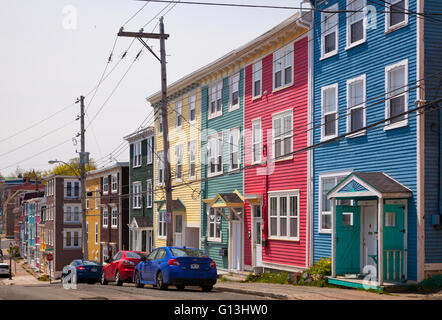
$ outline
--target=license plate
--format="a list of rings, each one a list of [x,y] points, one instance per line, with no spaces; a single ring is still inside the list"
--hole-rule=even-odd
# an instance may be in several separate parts
[[[200,265],[198,264],[191,264],[190,267],[192,269],[199,269],[200,267]]]
[[[95,268],[91,268],[91,272],[97,272],[97,269]]]

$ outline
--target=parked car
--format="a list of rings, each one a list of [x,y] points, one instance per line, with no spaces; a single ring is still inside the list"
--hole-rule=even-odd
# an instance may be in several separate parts
[[[76,269],[77,278],[77,282],[82,282],[95,283],[100,281],[103,266],[99,263],[95,261],[77,259],[72,261],[69,265],[64,267],[61,275],[62,279],[71,273],[72,268]]]
[[[101,284],[104,285],[108,284],[109,281],[114,281],[119,287],[125,282],[132,282],[133,278],[133,273],[136,265],[141,261],[142,257],[146,257],[149,253],[148,252],[134,251],[118,251],[113,258],[106,260],[107,264],[103,265],[103,270],[101,278]]]
[[[136,266],[134,274],[134,282],[138,288],[142,288],[146,283],[157,287],[163,290],[167,289],[169,285],[175,285],[178,290],[184,290],[185,286],[195,285],[201,287],[203,291],[211,291],[217,280],[217,272],[216,263],[202,251],[196,248],[176,247],[161,247],[156,249],[146,257]]]
[[[2,258],[0,261],[0,276],[9,276],[9,264],[5,262],[4,263]]]

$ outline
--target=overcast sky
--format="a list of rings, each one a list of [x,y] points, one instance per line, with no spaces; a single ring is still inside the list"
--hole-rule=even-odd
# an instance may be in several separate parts
[[[55,159],[66,161],[76,156],[75,150],[80,150],[80,138],[77,147],[71,139],[79,132],[80,121],[74,121],[79,112],[79,104],[73,105],[47,121],[39,121],[70,105],[81,95],[85,95],[96,86],[104,69],[119,29],[145,2],[132,0],[1,0],[0,21],[0,109],[0,173],[8,177],[17,167],[24,168],[49,169],[48,160]],[[166,41],[168,77],[169,84],[205,65],[260,35],[296,12],[291,10],[200,6],[179,4],[164,17],[166,33],[171,37]],[[160,90],[160,64],[147,50],[135,63],[108,102],[92,123],[86,133],[86,149],[95,160],[107,155],[121,143],[124,136],[134,131],[152,109],[144,98]],[[141,44],[137,40],[112,74],[101,85],[94,100],[89,105],[92,94],[86,97],[87,125],[109,96],[141,48]],[[137,31],[166,5],[161,3],[149,3],[138,15],[125,26],[125,31]],[[301,0],[226,0],[225,2],[285,6],[298,6]],[[118,38],[108,73],[118,61],[132,40],[128,38]],[[117,157],[117,161],[128,161],[128,149]],[[145,32],[151,32],[157,22],[158,18],[145,27]],[[152,40],[153,50],[159,54],[159,41]],[[37,122],[40,123],[27,131],[10,137]],[[46,150],[69,139],[70,141],[47,151]],[[207,2],[224,2],[219,0],[203,0]]]

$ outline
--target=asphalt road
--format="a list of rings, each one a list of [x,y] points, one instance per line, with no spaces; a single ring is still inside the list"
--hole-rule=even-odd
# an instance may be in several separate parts
[[[182,291],[178,291],[172,286],[167,290],[160,290],[151,286],[146,286],[143,288],[137,288],[132,284],[123,284],[123,286],[118,286],[111,284],[105,286],[98,284],[78,284],[77,289],[64,289],[61,283],[52,284],[44,283],[40,285],[0,285],[0,300],[269,300],[259,296],[219,291],[215,289],[211,292],[203,292],[199,287],[189,287]]]

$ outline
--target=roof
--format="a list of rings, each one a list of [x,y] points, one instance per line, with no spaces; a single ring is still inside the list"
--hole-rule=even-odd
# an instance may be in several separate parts
[[[146,216],[134,216],[133,218],[136,222],[138,226],[138,228],[143,228],[152,227],[153,225],[152,220],[150,217]]]
[[[237,189],[232,193],[221,193],[217,194],[214,198],[204,199],[203,198],[203,202],[209,204],[211,207],[216,208],[227,208],[232,207],[232,208],[245,205],[244,204],[244,200],[242,196]]]
[[[172,205],[173,206],[172,210],[175,211],[185,211],[186,209],[185,205],[182,202],[179,198],[178,199],[171,201],[173,202]],[[158,211],[162,210],[162,209],[166,202],[165,200],[162,200],[157,202],[160,202],[158,209]]]
[[[219,194],[226,203],[240,203],[244,201],[235,193],[221,193]]]
[[[356,175],[382,193],[391,192],[411,192],[411,190],[390,177],[382,172],[355,172],[354,174]]]
[[[129,143],[144,138],[148,137],[154,134],[154,127],[150,126],[149,127],[143,128],[136,131],[123,137],[123,139],[127,140]]]
[[[91,177],[105,172],[114,170],[120,168],[125,167],[129,167],[129,162],[117,162],[112,165],[107,167],[102,168],[91,171],[89,171],[86,173],[86,177]]]

